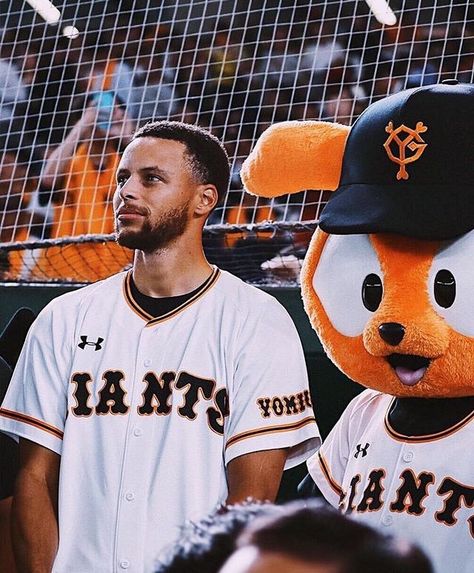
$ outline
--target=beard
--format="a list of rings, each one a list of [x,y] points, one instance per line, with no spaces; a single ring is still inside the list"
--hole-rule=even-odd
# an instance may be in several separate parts
[[[150,253],[164,249],[178,238],[183,235],[187,227],[189,218],[188,211],[189,201],[180,207],[173,208],[164,213],[157,221],[150,221],[149,217],[145,218],[141,228],[137,230],[129,229],[125,226],[119,229],[117,220],[115,220],[115,238],[117,243],[124,247],[135,250],[140,250],[146,253]]]

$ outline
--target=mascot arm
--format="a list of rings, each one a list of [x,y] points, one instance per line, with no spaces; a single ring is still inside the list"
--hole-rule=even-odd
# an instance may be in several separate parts
[[[318,452],[308,459],[307,464],[309,472],[317,487],[329,503],[335,507],[339,507],[344,491],[343,485],[347,466],[350,458],[356,454],[357,446],[363,439],[363,434],[379,410],[379,403],[386,400],[387,396],[372,390],[366,390],[351,401],[342,415],[325,440]]]

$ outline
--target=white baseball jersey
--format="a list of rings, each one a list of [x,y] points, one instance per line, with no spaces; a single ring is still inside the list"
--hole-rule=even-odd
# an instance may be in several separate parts
[[[0,428],[8,433],[32,440],[61,455],[59,495],[59,549],[52,571],[59,573],[130,571],[140,573],[150,571],[161,548],[174,541],[184,520],[200,518],[227,497],[225,466],[237,456],[261,450],[290,447],[287,468],[304,461],[319,445],[319,436],[311,405],[304,358],[297,332],[286,310],[273,298],[228,273],[215,269],[212,276],[187,303],[157,320],[141,309],[130,292],[130,274],[124,273],[52,300],[32,326],[0,413]]]
[[[429,436],[410,437],[397,434],[386,419],[393,397],[368,389],[352,401],[317,453],[308,462],[309,470],[319,489],[332,505],[341,507],[342,511],[375,527],[380,531],[401,536],[420,545],[432,559],[437,573],[472,573],[474,566],[474,468],[471,450],[474,439],[474,415],[469,416],[451,429]]]

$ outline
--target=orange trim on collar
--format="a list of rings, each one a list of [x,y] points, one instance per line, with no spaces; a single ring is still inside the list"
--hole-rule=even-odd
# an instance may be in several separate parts
[[[384,425],[387,432],[393,439],[400,442],[419,443],[435,441],[442,439],[458,431],[474,419],[474,410],[464,418],[452,426],[440,432],[425,435],[415,436],[409,436],[396,432],[391,426],[388,420],[388,415],[395,398],[393,398],[390,403],[387,409],[384,420]]]
[[[147,322],[146,327],[152,326],[170,319],[183,311],[199,299],[212,288],[217,281],[221,273],[220,269],[215,266],[213,272],[210,276],[201,286],[195,295],[174,309],[163,315],[158,317],[154,317],[141,308],[137,301],[133,297],[130,284],[131,282],[132,271],[130,270],[125,277],[123,285],[123,292],[125,300],[132,310],[134,312]]]

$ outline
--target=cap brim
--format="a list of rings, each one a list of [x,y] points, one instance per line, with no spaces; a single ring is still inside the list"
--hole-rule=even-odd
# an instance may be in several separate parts
[[[340,187],[332,196],[321,214],[319,225],[322,230],[331,234],[351,234],[392,233],[427,240],[447,240],[465,234],[474,228],[474,186],[455,186],[451,189],[444,185],[379,185],[351,184]]]

